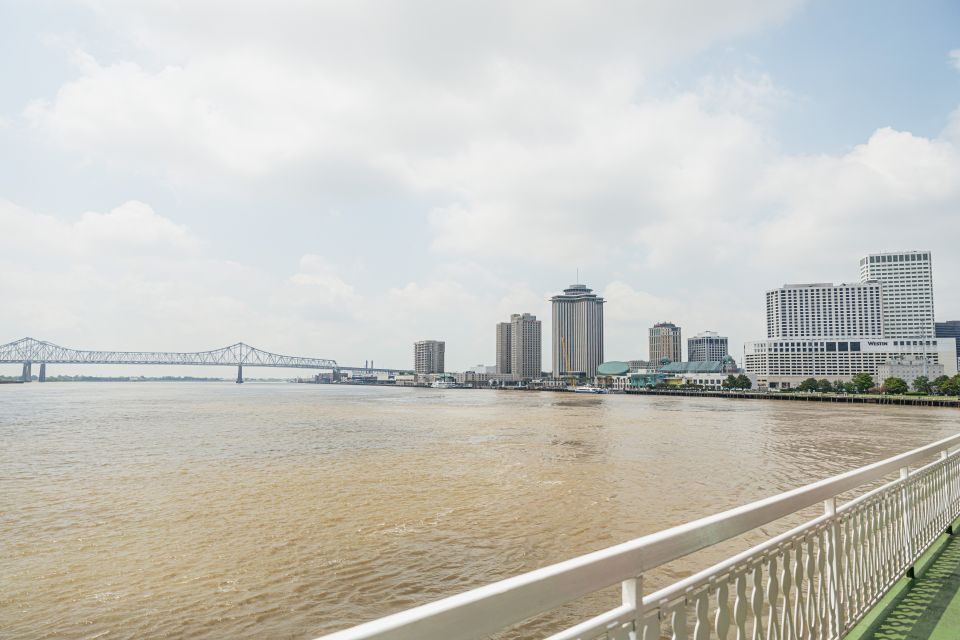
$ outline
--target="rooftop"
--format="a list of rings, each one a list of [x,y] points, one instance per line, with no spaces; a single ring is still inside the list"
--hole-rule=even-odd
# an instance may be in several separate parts
[[[728,365],[723,361],[698,361],[694,362],[671,362],[658,368],[658,371],[662,373],[724,373],[724,367]]]

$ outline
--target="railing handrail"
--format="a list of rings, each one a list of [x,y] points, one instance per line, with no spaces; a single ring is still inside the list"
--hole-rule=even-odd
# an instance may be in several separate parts
[[[631,578],[674,560],[732,538],[923,461],[930,456],[960,445],[960,433],[928,445],[786,492],[532,571],[324,636],[322,640],[420,640],[428,638],[481,638],[564,604]]]

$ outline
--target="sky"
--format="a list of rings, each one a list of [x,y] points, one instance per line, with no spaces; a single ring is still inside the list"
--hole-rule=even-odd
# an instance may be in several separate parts
[[[0,342],[28,336],[79,349],[203,351],[241,341],[275,352],[409,369],[415,339],[445,339],[449,371],[495,361],[495,325],[513,313],[535,313],[549,336],[549,298],[578,279],[605,297],[605,359],[646,358],[648,328],[657,321],[673,321],[687,337],[708,329],[727,335],[739,361],[744,341],[765,338],[764,291],[791,282],[856,281],[859,258],[869,252],[919,249],[933,252],[936,319],[960,319],[960,60],[960,4],[952,0],[919,2],[763,0],[447,2],[441,0],[228,2],[224,0],[15,0],[0,4]],[[63,366],[50,375],[98,372]],[[0,365],[0,375],[19,373],[14,365]]]

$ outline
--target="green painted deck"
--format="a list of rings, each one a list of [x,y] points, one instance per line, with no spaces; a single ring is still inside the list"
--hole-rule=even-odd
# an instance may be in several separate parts
[[[870,640],[960,640],[960,537],[945,535],[925,562],[917,563],[918,578],[905,580],[892,591],[890,603],[881,602],[873,619],[869,616],[847,639]]]

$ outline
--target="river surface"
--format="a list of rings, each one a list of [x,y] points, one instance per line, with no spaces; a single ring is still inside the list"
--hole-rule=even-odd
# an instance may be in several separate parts
[[[700,517],[886,457],[960,431],[960,413],[947,409],[711,399],[247,383],[51,383],[0,386],[0,638],[309,638]],[[529,637],[616,603],[587,601],[504,637]],[[729,553],[723,548],[674,563],[650,582],[661,586]]]

